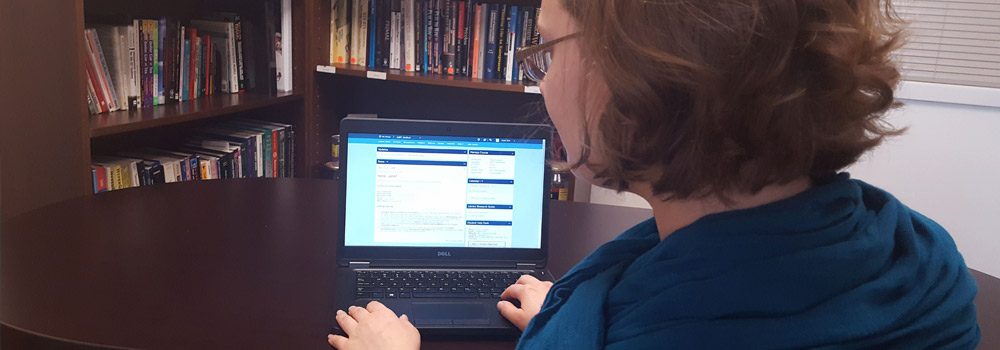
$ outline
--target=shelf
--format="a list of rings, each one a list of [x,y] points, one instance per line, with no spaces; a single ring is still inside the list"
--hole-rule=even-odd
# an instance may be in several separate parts
[[[267,96],[248,93],[234,94],[223,94],[201,97],[194,100],[157,106],[133,111],[118,111],[90,116],[91,138],[107,136],[209,118],[251,110],[259,108],[303,99],[303,94],[286,92],[273,96]]]
[[[485,80],[434,74],[426,74],[410,72],[404,72],[399,70],[379,71],[369,71],[365,67],[354,65],[336,65],[330,66],[318,65],[315,70],[319,73],[359,77],[372,79],[403,82],[428,85],[510,92],[536,94],[540,93],[539,87],[497,80]]]

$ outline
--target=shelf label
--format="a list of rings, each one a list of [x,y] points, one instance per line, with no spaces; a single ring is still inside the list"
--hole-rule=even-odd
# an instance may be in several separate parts
[[[367,78],[371,79],[382,80],[387,80],[387,73],[385,72],[369,71],[367,71]]]
[[[533,94],[541,94],[540,87],[538,86],[525,86],[524,88],[524,92],[526,93]]]
[[[331,66],[317,65],[316,70],[317,72],[335,74],[337,73],[336,68],[336,67]]]

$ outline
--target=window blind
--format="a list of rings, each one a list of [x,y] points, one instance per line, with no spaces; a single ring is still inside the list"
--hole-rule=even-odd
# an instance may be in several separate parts
[[[1000,0],[894,0],[893,4],[900,16],[910,22],[907,45],[895,53],[895,58],[900,64],[904,80],[945,84],[1000,88]]]

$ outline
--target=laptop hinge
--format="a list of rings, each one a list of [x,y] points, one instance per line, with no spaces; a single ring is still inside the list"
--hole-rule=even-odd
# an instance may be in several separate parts
[[[538,266],[534,263],[517,263],[516,266],[517,269],[521,269],[530,270],[534,269]]]
[[[349,267],[352,268],[366,268],[370,267],[370,263],[368,262],[351,261],[350,263],[349,261]]]

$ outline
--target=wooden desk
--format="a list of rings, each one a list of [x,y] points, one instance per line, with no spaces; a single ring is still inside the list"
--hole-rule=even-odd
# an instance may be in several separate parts
[[[327,349],[326,334],[335,321],[332,301],[339,191],[334,181],[290,179],[274,180],[258,179],[185,183],[113,192],[64,202],[13,218],[4,224],[0,238],[0,323],[46,337],[103,345],[149,348],[252,348]],[[559,276],[603,242],[650,215],[650,211],[583,204],[553,203],[551,214],[551,239],[557,249],[551,249],[550,269]],[[428,342],[424,348],[477,348],[512,349],[515,342]],[[2,344],[19,339],[39,343],[7,327]]]
[[[0,317],[3,328],[1,348],[46,347],[52,349],[81,348],[80,342],[105,346],[152,348],[256,348],[327,349],[325,337],[333,321],[332,297],[338,189],[335,182],[316,180],[264,180],[260,179],[186,183],[121,191],[72,200],[30,212],[4,223],[0,240]],[[647,210],[558,202],[552,204],[550,268],[557,277],[602,243],[652,214]],[[983,349],[1000,348],[1000,280],[974,271],[981,290],[977,302],[983,334]],[[423,349],[513,349],[514,342],[425,342]]]

